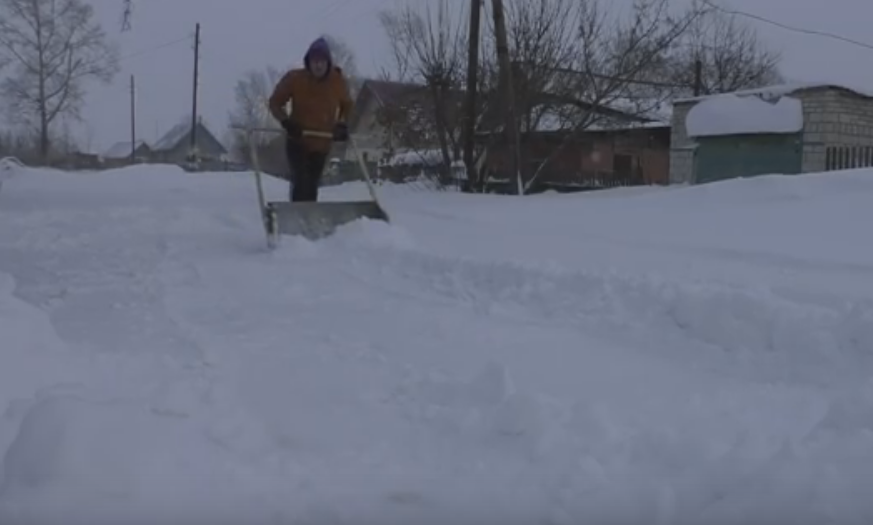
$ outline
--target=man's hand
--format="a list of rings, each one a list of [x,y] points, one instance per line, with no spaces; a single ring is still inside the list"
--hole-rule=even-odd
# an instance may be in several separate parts
[[[347,124],[343,122],[339,122],[335,124],[333,132],[333,139],[338,142],[343,142],[348,141],[349,137],[349,133]]]
[[[289,118],[286,118],[281,121],[281,125],[290,138],[299,138],[302,136],[302,132],[299,126]]]

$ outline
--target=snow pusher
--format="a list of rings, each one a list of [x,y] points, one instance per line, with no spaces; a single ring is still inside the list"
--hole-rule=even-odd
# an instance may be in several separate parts
[[[331,235],[341,225],[363,218],[389,222],[389,217],[380,204],[367,167],[356,145],[354,137],[349,136],[349,144],[353,149],[368,189],[370,196],[370,200],[301,202],[281,201],[267,201],[264,192],[257,145],[253,134],[259,132],[284,133],[284,130],[265,128],[235,128],[246,131],[249,146],[252,166],[255,176],[258,200],[269,248],[273,249],[278,245],[282,236],[302,236],[313,241]],[[303,131],[303,136],[326,138],[333,138],[331,133],[311,131]]]

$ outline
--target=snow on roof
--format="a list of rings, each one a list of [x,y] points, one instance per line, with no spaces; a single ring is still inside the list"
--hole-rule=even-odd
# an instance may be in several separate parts
[[[590,123],[584,126],[584,130],[595,131],[614,131],[626,129],[666,127],[670,125],[669,106],[664,114],[665,104],[649,104],[653,107],[646,107],[638,102],[633,102],[622,100],[617,100],[602,109],[606,110],[625,113],[628,117],[624,118],[607,114],[600,115],[595,113],[590,115]],[[539,117],[532,131],[537,132],[553,132],[568,131],[574,129],[581,113],[588,113],[575,105],[570,103],[561,105],[545,104],[543,108],[535,108],[534,113]]]
[[[647,122],[631,122],[621,123],[611,122],[595,123],[585,128],[585,130],[593,132],[598,131],[602,132],[619,131],[625,131],[643,129],[650,129],[669,128],[671,124],[659,121],[649,121]]]
[[[435,149],[430,150],[410,151],[399,152],[388,158],[381,161],[379,165],[386,166],[410,166],[415,165],[438,166],[442,161],[442,154],[441,150]]]
[[[116,143],[104,152],[102,156],[106,158],[122,158],[129,157],[131,153],[131,141],[123,141]],[[140,140],[136,142],[136,150],[143,146],[149,146],[145,141]]]
[[[838,83],[828,82],[800,82],[796,83],[788,83],[736,91],[731,93],[707,95],[695,97],[682,98],[674,100],[674,105],[684,103],[694,102],[728,95],[743,96],[749,96],[754,95],[765,98],[776,98],[804,90],[829,88],[846,90],[863,97],[873,98],[873,88],[868,88]]]
[[[156,151],[162,151],[171,149],[177,145],[181,139],[185,137],[185,135],[189,133],[191,129],[191,124],[182,122],[170,129],[160,140],[156,142],[153,148]]]
[[[661,100],[657,97],[645,98],[627,98],[622,97],[614,99],[608,104],[611,109],[623,112],[631,116],[641,120],[646,119],[653,121],[659,121],[662,125],[669,123],[672,117],[672,105],[667,101]]]
[[[790,133],[802,131],[803,126],[803,114],[801,101],[795,98],[784,96],[773,102],[767,101],[757,96],[740,96],[730,94],[703,100],[691,108],[687,115],[685,123],[688,135],[692,137],[766,133]]]
[[[431,149],[427,150],[422,150],[418,151],[414,150],[399,152],[386,159],[382,159],[379,163],[380,167],[414,166],[431,167],[435,167],[440,166],[443,162],[442,150],[437,149]],[[450,164],[455,167],[463,165],[463,161],[457,160]]]

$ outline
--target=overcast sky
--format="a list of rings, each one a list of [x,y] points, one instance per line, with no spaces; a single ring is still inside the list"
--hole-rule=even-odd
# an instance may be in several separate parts
[[[234,82],[248,69],[300,64],[307,45],[321,33],[331,33],[347,41],[356,51],[360,72],[373,75],[386,58],[387,45],[376,19],[377,10],[394,6],[397,0],[136,0],[132,32],[120,32],[121,0],[90,0],[109,35],[119,43],[123,57],[122,70],[111,87],[91,86],[86,111],[87,128],[82,131],[82,142],[90,142],[91,150],[98,153],[117,141],[129,140],[129,75],[136,75],[138,98],[138,137],[152,141],[190,113],[192,92],[193,39],[160,48],[163,44],[192,36],[198,21],[202,30],[200,114],[220,138],[225,133],[227,113],[233,103]],[[793,32],[750,20],[774,49],[783,52],[783,73],[793,80],[831,81],[869,87],[873,92],[873,50],[820,37]],[[784,24],[833,33],[873,44],[873,2],[867,0],[723,0],[719,4],[765,17]],[[687,0],[674,0],[678,7]],[[467,0],[456,0],[461,7]]]

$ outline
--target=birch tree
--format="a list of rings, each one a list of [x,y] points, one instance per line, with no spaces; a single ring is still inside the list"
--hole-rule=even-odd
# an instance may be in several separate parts
[[[8,65],[7,77],[0,85],[0,96],[13,120],[39,131],[39,155],[44,162],[49,157],[53,127],[60,117],[79,118],[85,95],[85,86],[88,81],[110,82],[119,69],[117,48],[109,42],[99,23],[93,20],[94,12],[92,7],[80,0],[0,0],[0,55]]]

